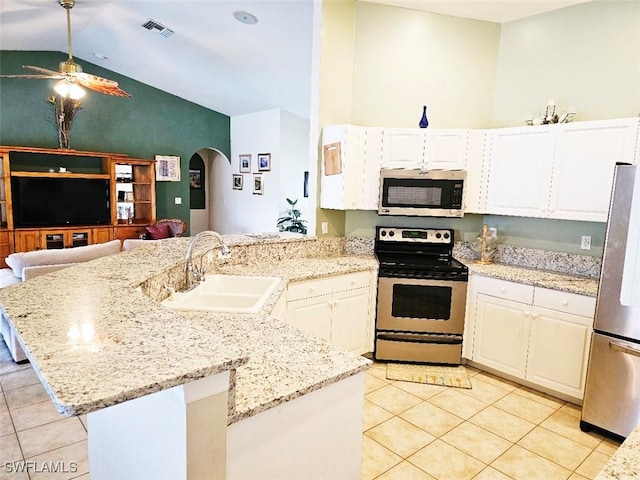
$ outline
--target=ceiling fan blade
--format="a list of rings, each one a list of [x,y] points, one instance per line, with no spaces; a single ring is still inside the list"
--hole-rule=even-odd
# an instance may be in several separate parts
[[[55,76],[51,78],[64,78],[64,74],[60,72],[51,70],[44,68],[35,66],[27,65],[23,65],[23,69],[24,68],[36,71],[46,75]]]
[[[54,75],[8,75],[2,74],[0,77],[5,78],[19,78],[40,79],[60,79],[64,78],[64,76],[60,74]]]
[[[109,95],[123,97],[128,97],[132,96],[120,89],[117,82],[104,78],[82,72],[74,74],[73,75],[79,84],[94,91]]]

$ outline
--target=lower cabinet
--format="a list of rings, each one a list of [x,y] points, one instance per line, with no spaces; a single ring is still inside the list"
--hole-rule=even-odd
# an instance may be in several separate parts
[[[14,231],[15,245],[15,252],[25,252],[44,249],[56,249],[69,248],[89,245],[97,243],[104,243],[113,240],[113,227],[89,227],[85,228],[68,228],[46,229],[22,229]]]
[[[359,354],[373,350],[373,311],[374,301],[373,275],[371,271],[327,277],[314,280],[290,283],[287,294],[286,322],[303,331],[317,336],[350,351]]]
[[[513,377],[578,400],[583,398],[595,303],[595,298],[478,276],[473,287],[471,301],[475,303],[475,308],[469,308],[474,328],[472,360],[476,363]]]

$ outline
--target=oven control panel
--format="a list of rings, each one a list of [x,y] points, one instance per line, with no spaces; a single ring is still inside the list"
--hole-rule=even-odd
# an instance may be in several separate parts
[[[453,245],[453,229],[438,229],[420,228],[416,229],[388,227],[377,227],[377,242],[396,242],[434,244],[445,245]]]

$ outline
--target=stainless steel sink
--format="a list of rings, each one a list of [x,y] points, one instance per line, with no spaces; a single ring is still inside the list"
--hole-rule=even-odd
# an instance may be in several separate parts
[[[168,299],[162,302],[162,305],[174,310],[189,311],[208,311],[246,313],[258,313],[262,308],[269,297],[279,285],[281,279],[273,277],[236,276],[232,275],[205,275],[205,279],[198,286],[187,292],[178,292]]]

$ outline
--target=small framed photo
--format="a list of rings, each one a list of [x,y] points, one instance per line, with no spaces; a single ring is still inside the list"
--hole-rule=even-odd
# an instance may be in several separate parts
[[[263,176],[260,174],[254,174],[253,178],[254,186],[253,190],[253,194],[259,195],[263,195],[264,188],[263,181]]]
[[[236,190],[242,190],[243,188],[243,175],[237,174],[233,174],[233,189]]]
[[[190,188],[193,189],[202,189],[202,171],[199,169],[190,169],[189,172],[189,180]]]
[[[173,156],[155,155],[156,167],[156,181],[169,181],[180,182],[180,156]]]
[[[124,192],[125,194],[125,199],[124,197],[125,202],[134,202],[135,200],[134,196],[134,192],[130,191]]]
[[[242,173],[250,173],[251,171],[251,154],[242,154],[240,155],[239,156],[239,172]]]
[[[261,153],[257,155],[258,163],[258,171],[270,171],[271,169],[271,164],[270,153]]]

